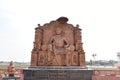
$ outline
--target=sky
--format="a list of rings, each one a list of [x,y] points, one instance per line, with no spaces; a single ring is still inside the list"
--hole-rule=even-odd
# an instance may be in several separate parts
[[[68,23],[73,24],[74,26],[79,23],[81,30],[82,28],[82,38],[83,46],[85,53],[86,57],[86,61],[93,60],[92,54],[97,54],[95,58],[97,60],[117,60],[117,53],[120,52],[120,35],[119,37],[120,31],[120,1],[118,0],[0,0],[0,61],[12,61],[10,60],[21,62],[30,62],[31,56],[31,52],[33,48],[34,36],[34,32],[35,32],[34,28],[37,27],[37,23],[42,25],[58,18],[62,16],[68,17],[69,19]]]

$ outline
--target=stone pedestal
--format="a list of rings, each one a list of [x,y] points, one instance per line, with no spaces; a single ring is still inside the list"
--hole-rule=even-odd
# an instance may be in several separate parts
[[[20,77],[5,77],[3,78],[1,79],[3,80],[20,80]]]
[[[14,77],[14,74],[9,74],[9,77]]]
[[[28,69],[24,69],[23,71],[24,75],[24,80],[92,80],[92,77],[93,71],[88,69],[89,68],[84,67],[72,66],[67,67],[69,66],[39,66],[35,67],[29,67]]]

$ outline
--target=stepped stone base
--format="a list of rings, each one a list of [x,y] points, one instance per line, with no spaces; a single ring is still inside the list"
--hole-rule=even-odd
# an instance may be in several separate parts
[[[89,68],[84,67],[68,66],[70,67],[66,66],[38,66],[40,67],[36,66],[38,67],[29,67],[28,69],[24,69],[23,71],[24,75],[24,80],[92,80],[93,71],[88,69]]]

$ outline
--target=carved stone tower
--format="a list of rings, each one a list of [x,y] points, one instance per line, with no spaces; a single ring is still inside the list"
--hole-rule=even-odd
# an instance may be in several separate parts
[[[31,59],[31,66],[85,66],[85,53],[83,49],[82,42],[81,30],[79,26],[79,25],[74,26],[71,24],[67,24],[68,18],[64,17],[61,17],[56,20],[49,23],[47,23],[42,26],[39,24],[38,23],[38,27],[35,28],[35,35],[34,46],[32,50]]]

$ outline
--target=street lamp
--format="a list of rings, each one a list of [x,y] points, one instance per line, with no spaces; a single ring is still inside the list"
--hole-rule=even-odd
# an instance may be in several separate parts
[[[118,61],[116,66],[118,67],[118,71],[116,75],[116,76],[120,76],[120,52],[117,52]]]
[[[120,52],[117,52],[118,62],[120,62]]]
[[[95,58],[97,55],[96,54],[92,54],[94,61],[94,66],[95,64]]]
[[[117,66],[120,70],[120,52],[117,52],[118,61]]]

